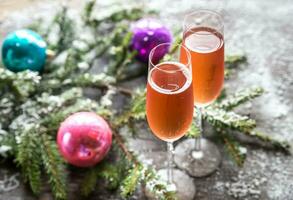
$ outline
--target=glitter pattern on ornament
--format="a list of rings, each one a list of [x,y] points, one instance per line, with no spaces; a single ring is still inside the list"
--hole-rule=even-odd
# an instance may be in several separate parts
[[[131,47],[132,49],[137,51],[137,58],[141,61],[145,63],[149,62],[148,61],[150,51],[156,46],[163,43],[170,43],[172,40],[172,35],[169,29],[160,22],[158,20],[151,18],[143,18],[132,24],[131,29],[131,30],[133,34],[131,43]],[[159,59],[161,58],[167,53],[169,49],[162,49],[162,52]]]

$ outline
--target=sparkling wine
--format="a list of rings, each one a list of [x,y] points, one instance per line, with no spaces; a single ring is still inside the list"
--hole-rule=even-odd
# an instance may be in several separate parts
[[[192,64],[193,87],[194,95],[194,102],[196,106],[203,106],[208,105],[214,101],[219,95],[221,91],[224,79],[224,43],[223,36],[218,32],[214,29],[205,27],[198,27],[187,30],[184,34],[183,39],[183,45],[190,51]],[[182,56],[181,59],[185,58],[187,56]]]
[[[150,71],[148,76],[146,109],[147,113],[147,119],[152,132],[159,138],[165,141],[174,141],[183,136],[191,124],[193,113],[193,97],[191,73],[185,65],[175,62],[164,62],[157,65]]]

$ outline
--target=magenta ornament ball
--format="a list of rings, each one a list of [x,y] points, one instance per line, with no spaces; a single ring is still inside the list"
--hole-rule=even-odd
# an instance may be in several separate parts
[[[172,35],[169,29],[165,26],[159,21],[155,19],[151,18],[144,18],[137,21],[131,25],[131,30],[133,35],[132,38],[131,43],[131,47],[132,49],[137,51],[137,58],[143,62],[147,64],[150,51],[156,46],[162,43],[170,43],[172,40]],[[162,57],[167,53],[169,49],[165,49],[164,51],[161,55]]]
[[[101,161],[105,156],[109,150],[111,146],[112,142],[112,133],[110,128],[107,122],[103,118],[92,112],[79,112],[71,115],[63,121],[58,131],[57,138],[57,142],[59,150],[64,159],[74,166],[81,167],[89,167],[94,165]]]

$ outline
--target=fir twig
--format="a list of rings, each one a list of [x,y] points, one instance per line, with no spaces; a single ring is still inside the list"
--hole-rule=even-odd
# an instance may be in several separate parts
[[[210,108],[210,107],[204,110],[203,111],[203,116],[209,123],[215,127],[220,128],[229,128],[234,130],[238,130],[244,132],[250,131],[255,128],[256,124],[256,122],[246,116],[241,116],[233,112],[229,111],[229,112],[224,110],[215,108]]]
[[[186,134],[186,136],[191,138],[195,138],[199,136],[200,136],[200,131],[198,127],[195,123],[195,121],[194,119],[189,129]]]
[[[155,198],[161,200],[177,200],[176,193],[173,189],[173,191],[168,190],[168,184],[167,186],[166,182],[162,181],[161,177],[157,175],[157,173],[152,169],[148,168],[144,168],[142,172],[144,182],[147,188],[148,189],[153,193]]]
[[[85,5],[82,17],[84,22],[86,23],[84,24],[90,25],[92,12],[93,12],[96,2],[96,0],[87,0],[86,4]]]
[[[57,13],[57,14],[55,17],[54,22],[58,25],[59,31],[58,37],[59,36],[57,43],[53,46],[50,46],[50,49],[56,51],[56,53],[62,52],[64,50],[70,47],[72,42],[73,41],[75,37],[74,26],[74,21],[68,17],[68,8],[65,6],[63,6],[61,11]]]
[[[242,55],[234,55],[230,56],[226,56],[225,61],[225,67],[228,68],[234,68],[238,66],[240,64],[247,62],[247,60],[246,56]]]
[[[146,99],[145,94],[146,96],[146,91],[143,89],[138,89],[133,95],[130,104],[129,109],[127,110],[118,117],[115,122],[116,125],[121,125],[129,122],[130,119],[133,119],[137,120],[142,119],[145,117],[145,107]]]
[[[241,146],[240,145],[234,138],[232,138],[230,134],[225,132],[224,130],[218,130],[217,133],[220,134],[221,138],[225,144],[226,149],[227,151],[233,159],[238,166],[243,166],[246,156],[246,148]]]
[[[241,105],[263,94],[264,91],[263,88],[258,87],[256,88],[251,88],[242,90],[234,94],[227,97],[219,103],[214,105],[214,107],[216,107],[224,109],[228,111],[231,110],[239,105]]]
[[[108,10],[108,11],[107,15],[101,16],[103,17],[96,16],[90,20],[89,24],[90,23],[92,27],[97,27],[101,25],[99,24],[106,23],[112,23],[114,24],[123,21],[127,20],[132,21],[136,20],[142,17],[145,13],[144,9],[143,8],[133,7],[131,8],[122,8],[117,9],[113,8],[113,10]]]
[[[275,139],[270,136],[259,131],[253,130],[249,131],[243,133],[259,140],[263,142],[267,145],[269,146],[273,146],[276,149],[278,149],[282,151],[287,154],[290,154],[290,144],[288,142],[284,141],[280,141],[276,139]]]
[[[34,92],[35,92],[37,86],[41,79],[41,78],[38,74],[38,73],[30,71],[24,71],[16,73],[10,71],[3,68],[0,68],[0,89],[6,87],[7,87],[14,93],[16,97],[21,99],[26,98]]]
[[[126,198],[133,194],[138,185],[141,180],[142,174],[141,175],[142,170],[142,166],[141,165],[137,165],[132,168],[126,177],[123,181],[120,188],[121,188],[121,193],[122,197]]]
[[[74,78],[72,78],[65,80],[63,84],[65,85],[69,85],[83,87],[95,87],[100,88],[98,87],[104,88],[108,86],[110,84],[114,84],[115,82],[115,78],[111,76],[109,76],[103,73],[98,74],[94,75],[92,74],[86,73],[77,76]]]
[[[21,166],[22,172],[25,178],[25,181],[29,182],[31,188],[34,194],[38,194],[40,193],[41,183],[41,165],[39,157],[40,157],[39,146],[39,140],[37,134],[33,132],[33,129],[29,129],[22,134],[20,139],[20,143],[18,145],[16,159],[17,164]]]
[[[125,155],[127,159],[131,162],[132,162],[136,165],[139,165],[139,163],[135,157],[130,153],[124,144],[122,137],[117,133],[116,132],[113,126],[111,127],[114,129],[113,132],[114,137],[117,142],[118,145],[122,151]]]
[[[53,191],[53,193],[56,199],[65,199],[67,198],[66,181],[66,177],[64,164],[59,155],[56,144],[55,142],[51,140],[51,138],[44,133],[43,132],[40,136],[40,147],[42,160],[47,174],[49,179],[49,182]]]
[[[89,194],[93,192],[96,186],[97,182],[97,170],[93,167],[89,169],[88,169],[84,176],[84,178],[81,184],[81,191],[82,195],[86,197],[90,195]]]
[[[234,55],[232,56],[227,56],[225,59],[225,78],[227,79],[232,75],[235,70],[239,65],[247,62],[247,58],[243,55]]]

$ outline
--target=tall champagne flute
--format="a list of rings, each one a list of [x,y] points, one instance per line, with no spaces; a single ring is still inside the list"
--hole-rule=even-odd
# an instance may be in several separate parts
[[[173,175],[172,171],[173,159],[173,142],[179,139],[185,134],[192,122],[193,114],[193,99],[192,78],[190,54],[186,48],[180,45],[177,46],[177,51],[171,56],[166,56],[162,58],[163,53],[169,50],[171,43],[162,43],[151,50],[149,57],[148,79],[147,84],[146,107],[147,120],[150,128],[155,136],[162,140],[167,142],[168,152],[168,180],[169,184],[176,187],[173,182]],[[180,52],[184,52],[184,61],[180,62],[179,60]]]
[[[176,147],[175,154],[175,161],[179,168],[187,170],[190,175],[197,177],[205,176],[215,171],[219,164],[220,164],[221,158],[218,148],[208,140],[201,137],[202,131],[202,116],[205,107],[213,103],[220,94],[224,80],[224,28],[222,18],[218,13],[207,10],[198,10],[186,16],[184,22],[183,45],[190,51],[192,63],[194,102],[196,113],[197,124],[200,130],[200,136],[194,140],[190,139],[184,141]],[[185,60],[185,55],[182,54],[181,60]]]

